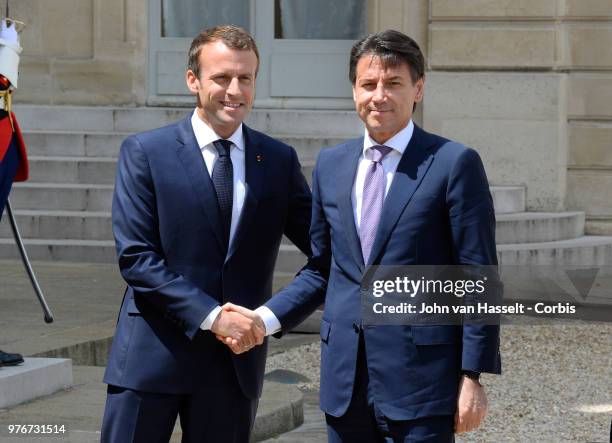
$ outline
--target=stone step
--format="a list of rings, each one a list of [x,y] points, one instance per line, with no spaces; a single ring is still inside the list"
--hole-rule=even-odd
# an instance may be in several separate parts
[[[100,240],[112,240],[111,212],[76,211],[26,210],[15,210],[15,215],[22,238]],[[501,214],[497,216],[496,240],[498,244],[544,242],[576,238],[584,234],[585,215],[581,212],[543,213],[524,212],[513,214]],[[0,238],[12,238],[12,233],[8,221],[3,218],[0,224]],[[292,244],[288,239],[283,238],[283,244]]]
[[[317,136],[304,136],[292,135],[288,136],[276,135],[271,135],[274,137],[295,148],[303,168],[308,165],[310,168],[310,172],[306,175],[310,178],[312,169],[314,167],[315,161],[321,149],[334,146],[343,142],[348,138],[341,137]]]
[[[334,110],[260,109],[255,109],[247,120],[247,124],[258,130],[268,134],[313,135],[327,137],[331,135],[345,139],[359,136],[363,134],[363,125],[355,111]]]
[[[522,213],[526,211],[525,196],[525,188],[520,186],[490,186],[490,191],[492,195],[494,205],[496,214]],[[314,160],[301,161],[302,171],[309,184],[312,184],[312,174],[315,164]]]
[[[117,159],[112,157],[72,157],[54,156],[50,157],[40,156],[29,156],[30,172],[30,182],[53,183],[72,184],[106,184],[110,185],[114,184]]]
[[[87,157],[117,157],[122,142],[130,133],[96,132],[87,132],[86,130],[68,131],[52,131],[28,130],[24,129],[23,134],[24,140],[29,156],[64,156]]]
[[[71,184],[49,183],[34,183],[27,182],[14,184],[10,199],[13,209],[25,209],[77,211],[111,211],[113,185],[103,184]]]
[[[612,264],[612,237],[600,236],[583,236],[578,238],[549,242],[513,244],[504,244],[497,247],[499,261],[501,265],[543,265],[600,266]]]
[[[110,210],[111,197],[113,186],[115,165],[111,159],[96,158],[90,163],[84,158],[73,161],[64,156],[58,159],[34,157],[33,178],[35,180],[34,174],[47,175],[43,168],[46,165],[58,172],[66,172],[66,179],[59,183],[51,182],[28,182],[15,184],[11,199],[15,209],[88,210],[105,211]],[[525,212],[525,187],[501,186],[491,186],[490,189],[497,214]],[[305,177],[310,181],[314,162],[306,161],[302,166]],[[101,183],[96,183],[66,182],[66,180],[86,180],[88,170],[92,181]],[[55,174],[49,173],[47,179],[60,180]],[[42,207],[34,203],[40,201],[43,196]],[[95,171],[96,166],[100,167],[100,171]],[[84,199],[89,194],[89,198]]]
[[[57,157],[100,158],[117,158],[122,142],[130,133],[98,133],[55,131],[24,131],[24,139],[30,159],[41,157],[50,158]],[[271,135],[295,148],[301,161],[313,163],[321,148],[332,146],[342,142],[346,139],[342,137],[296,135]]]
[[[500,264],[511,265],[551,265],[555,264],[588,266],[593,265],[612,265],[612,237],[596,236],[582,236],[577,238],[564,240],[546,242],[530,243],[498,244],[497,248]],[[294,245],[282,243],[276,270],[284,272],[296,272],[305,264],[305,257]]]
[[[584,235],[585,219],[585,214],[582,212],[562,212],[558,213],[538,212],[520,212],[518,213],[498,214],[496,217],[496,240],[497,244],[525,243],[546,242],[576,238]]]
[[[24,238],[23,241],[30,260],[99,263],[116,263],[116,252],[114,240],[91,240],[57,239]],[[285,275],[289,274],[293,275],[306,263],[306,257],[295,246],[282,244],[280,249],[275,272]],[[0,238],[0,259],[16,259],[20,257],[13,238]]]
[[[15,105],[14,110],[22,129],[28,131],[64,131],[114,133],[135,133],[155,128],[178,121],[193,110],[188,108],[139,107],[129,108],[62,106]],[[268,134],[287,135],[303,135],[328,137],[332,135],[344,138],[359,136],[363,130],[362,124],[354,111],[279,109],[254,109],[247,120],[247,124]]]
[[[500,263],[506,265],[548,265],[552,264],[575,265],[612,265],[612,237],[594,236],[583,236],[578,238],[548,242],[509,244],[501,244],[497,246]],[[24,239],[29,257],[34,260],[84,262],[99,263],[116,263],[115,243],[111,240]],[[306,258],[296,247],[290,244],[281,244],[275,271],[281,273],[295,273],[305,264]],[[0,239],[0,258],[8,258],[13,259],[18,257],[18,252],[12,238]]]
[[[114,240],[84,240],[62,239],[24,239],[23,242],[30,260],[53,261],[79,262],[92,263],[116,263],[116,252]],[[4,238],[0,240],[0,259],[15,259],[19,257],[19,253],[14,241],[12,238]]]
[[[552,264],[575,265],[607,265],[612,264],[612,237],[594,236],[582,236],[577,238],[554,241],[531,243],[498,244],[497,248],[500,263],[511,265],[539,264],[544,265]],[[297,272],[305,264],[306,258],[293,244],[281,244],[281,250],[275,271],[291,273]]]
[[[496,215],[496,244],[536,243],[570,239],[584,236],[585,214],[581,212],[545,213],[529,212],[520,212],[522,213],[502,214]],[[283,244],[290,245],[291,243],[288,238],[283,237]]]
[[[23,364],[16,366],[8,366],[0,368],[0,410],[42,397],[49,395],[72,386],[73,382],[72,365],[71,360],[67,359],[43,358],[25,358]]]
[[[98,185],[34,183],[15,184],[11,199],[21,233],[24,238],[33,238],[99,240],[112,240],[110,213],[112,194],[112,185]],[[580,212],[552,213],[541,213],[522,212],[511,214],[497,214],[497,244],[551,241],[580,237],[584,232],[584,214]],[[0,238],[13,237],[7,219],[0,222]]]
[[[111,212],[73,211],[57,211],[15,210],[14,213],[20,233],[23,238],[56,239],[99,240],[113,240],[111,217]],[[3,217],[0,223],[0,238],[12,238],[13,234],[7,217]]]
[[[496,214],[500,214],[524,212],[526,209],[526,195],[525,188],[521,186],[491,186],[490,189],[492,196]]]

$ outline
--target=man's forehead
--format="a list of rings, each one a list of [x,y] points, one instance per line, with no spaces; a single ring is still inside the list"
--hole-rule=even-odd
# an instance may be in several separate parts
[[[211,52],[211,51],[230,54],[231,53],[244,54],[251,53],[255,58],[257,57],[253,49],[249,48],[233,48],[229,46],[222,40],[216,40],[205,43],[201,46],[200,51],[200,56],[205,52]]]
[[[214,46],[216,42],[211,42],[203,45],[199,56],[201,69],[211,72],[224,71],[228,69],[250,72],[257,69],[258,63],[257,57],[253,51],[249,49],[235,49],[227,47],[223,42],[219,41],[221,46]]]
[[[390,77],[408,74],[411,74],[407,62],[393,58],[388,58],[382,57],[376,54],[365,54],[358,60],[357,67],[357,74],[368,75],[366,74],[382,71],[382,74],[386,77]]]

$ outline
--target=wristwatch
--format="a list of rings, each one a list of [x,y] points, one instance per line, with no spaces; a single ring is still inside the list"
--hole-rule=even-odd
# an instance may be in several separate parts
[[[478,372],[467,370],[462,370],[461,373],[467,377],[479,383],[480,375],[480,373]]]

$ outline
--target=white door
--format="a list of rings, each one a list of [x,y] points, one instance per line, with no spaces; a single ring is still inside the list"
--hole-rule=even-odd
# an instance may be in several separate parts
[[[186,88],[184,77],[187,60],[187,52],[192,38],[202,29],[219,24],[232,24],[242,26],[254,36],[260,53],[260,69],[257,81],[256,107],[271,108],[353,109],[351,90],[348,78],[348,62],[350,46],[366,32],[367,0],[149,0],[148,105],[178,105],[195,103]]]

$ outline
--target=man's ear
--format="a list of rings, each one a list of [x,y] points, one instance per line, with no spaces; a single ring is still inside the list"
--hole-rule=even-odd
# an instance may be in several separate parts
[[[199,80],[193,71],[189,69],[186,73],[186,83],[188,88],[193,94],[197,94],[199,92],[200,86]]]
[[[422,76],[416,83],[417,92],[415,98],[415,102],[419,102],[422,101],[424,95],[425,79],[425,75]]]

